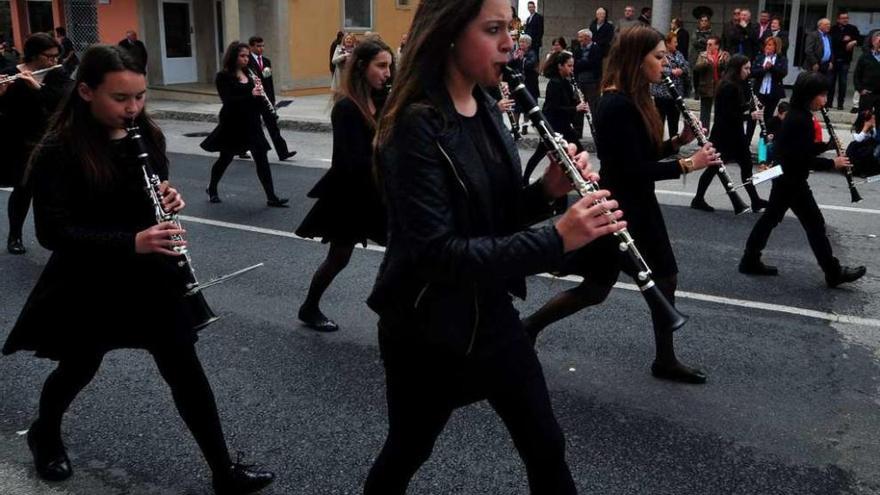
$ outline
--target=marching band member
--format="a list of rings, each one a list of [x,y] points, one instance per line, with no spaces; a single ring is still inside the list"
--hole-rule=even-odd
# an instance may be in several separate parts
[[[217,188],[224,172],[231,163],[235,156],[249,150],[253,156],[258,177],[266,195],[268,207],[287,207],[288,199],[278,197],[275,192],[267,153],[270,147],[262,131],[261,118],[263,93],[247,73],[250,56],[248,45],[234,40],[228,47],[223,58],[223,69],[216,74],[215,82],[223,105],[219,114],[219,123],[209,136],[200,144],[203,149],[210,152],[220,152],[220,156],[212,167],[210,182],[206,190],[211,203],[221,203]]]
[[[338,325],[322,313],[319,307],[321,297],[337,275],[347,266],[355,245],[370,240],[384,245],[386,224],[385,214],[372,173],[372,152],[376,123],[386,96],[386,86],[393,74],[394,64],[391,49],[380,39],[362,41],[353,51],[352,59],[342,77],[331,116],[333,131],[333,154],[331,168],[309,193],[309,197],[319,198],[295,233],[303,237],[320,237],[324,243],[330,243],[327,257],[314,274],[307,296],[298,313],[299,318],[309,327],[319,331],[338,331]]]
[[[73,471],[61,437],[62,417],[81,390],[93,380],[107,352],[125,347],[150,351],[165,382],[169,385],[176,407],[197,442],[213,474],[215,493],[235,495],[251,493],[271,483],[274,476],[231,461],[213,394],[195,349],[196,333],[187,322],[186,311],[169,256],[180,256],[173,248],[187,244],[169,237],[185,233],[174,221],[157,224],[153,204],[144,192],[145,180],[130,139],[126,139],[126,127],[131,119],[139,126],[150,151],[150,159],[161,179],[162,206],[168,211],[180,211],[185,204],[179,193],[168,183],[164,136],[144,111],[146,80],[143,68],[122,47],[97,45],[86,51],[79,66],[75,88],[34,153],[25,179],[34,192],[36,234],[41,244],[53,253],[24,307],[3,348],[3,355],[23,350],[59,362],[42,387],[38,417],[26,435],[39,477],[53,482],[68,479]]]
[[[816,202],[808,183],[809,171],[834,168],[840,171],[849,165],[849,159],[844,155],[829,159],[816,156],[828,149],[829,144],[821,141],[817,142],[812,112],[824,107],[827,101],[828,81],[823,75],[816,73],[807,73],[799,76],[793,89],[789,110],[782,122],[781,130],[774,140],[776,154],[785,174],[773,181],[768,207],[755,225],[747,241],[745,251],[739,266],[740,273],[756,275],[778,275],[778,269],[761,262],[761,254],[766,245],[773,230],[782,220],[786,212],[791,209],[803,226],[817,262],[824,271],[827,285],[833,287],[859,279],[867,273],[865,266],[851,267],[842,266],[833,253],[826,231],[824,218]]]
[[[708,144],[686,159],[660,161],[661,157],[669,156],[695,138],[687,125],[682,133],[664,142],[662,122],[651,99],[650,84],[661,82],[664,67],[667,63],[664,37],[654,29],[644,26],[634,26],[619,33],[612,46],[605,69],[601,96],[594,114],[597,129],[596,144],[603,171],[602,186],[608,189],[627,214],[629,229],[649,267],[653,270],[654,280],[669,301],[674,304],[678,269],[659,204],[654,192],[655,181],[675,179],[685,173],[704,168],[717,160],[714,148]],[[547,326],[586,307],[600,303],[606,299],[621,270],[629,270],[629,264],[618,249],[617,241],[609,236],[580,251],[568,259],[562,271],[582,275],[585,279],[579,286],[559,294],[538,311],[523,320],[524,327],[533,340]],[[651,369],[654,377],[688,383],[704,383],[707,377],[702,371],[686,366],[678,361],[674,349],[672,333],[661,324],[657,315],[652,314],[657,355]]]
[[[607,197],[606,190],[579,201],[554,224],[535,229],[522,227],[531,219],[552,214],[552,202],[572,189],[558,166],[549,167],[541,180],[522,188],[518,154],[495,102],[480,87],[496,87],[514,44],[507,30],[511,4],[506,0],[424,0],[417,7],[401,69],[377,130],[377,173],[386,201],[389,220],[388,247],[368,303],[379,315],[379,341],[386,372],[389,429],[387,439],[369,474],[364,491],[366,495],[403,495],[414,472],[425,462],[454,409],[485,398],[508,427],[526,467],[532,493],[562,495],[576,492],[565,458],[565,443],[551,406],[540,363],[521,326],[510,295],[525,296],[524,276],[558,268],[564,253],[625,226],[625,222],[610,224],[602,206],[591,206],[594,199]],[[575,158],[585,174],[589,171],[585,153]]]

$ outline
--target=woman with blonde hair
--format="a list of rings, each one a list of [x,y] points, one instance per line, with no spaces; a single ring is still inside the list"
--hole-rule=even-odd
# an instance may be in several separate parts
[[[358,42],[356,36],[352,33],[345,33],[341,44],[337,46],[331,59],[331,63],[334,67],[331,83],[331,88],[334,92],[339,88],[344,68]]]

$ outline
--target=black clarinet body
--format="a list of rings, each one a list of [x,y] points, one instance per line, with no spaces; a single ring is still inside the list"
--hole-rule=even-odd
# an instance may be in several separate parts
[[[522,135],[520,129],[519,123],[516,115],[513,110],[505,110],[506,114],[511,127],[511,133],[513,137],[514,141],[518,141],[522,139]],[[502,97],[506,99],[510,97],[509,88],[503,84],[499,84],[499,90],[501,93]]]
[[[827,109],[823,107],[820,111],[826,126],[827,131],[834,145],[837,156],[844,156],[845,152],[833,126]],[[851,196],[851,202],[856,203],[861,202],[862,198],[855,185],[851,167],[845,167],[844,173]]]
[[[683,98],[675,87],[674,83],[668,75],[664,76],[663,83],[676,103],[677,106],[684,119],[685,123],[693,131],[700,148],[709,142],[708,138],[703,131],[702,124],[686,106]],[[735,215],[739,215],[752,211],[739,196],[726,168],[723,163],[718,166],[718,174],[721,180],[726,193],[729,197],[733,206]]]
[[[572,77],[569,81],[573,89],[574,93],[578,99],[578,103],[583,103],[586,101],[584,96],[576,80]],[[585,112],[584,115],[590,129],[591,135],[595,141],[596,131],[592,116],[591,109],[588,108]]]
[[[185,246],[176,246],[172,249],[180,254],[176,257],[169,257],[169,261],[172,265],[175,277],[179,279],[181,297],[186,309],[184,315],[187,319],[190,326],[195,330],[199,330],[220,319],[212,310],[204,297],[192,266],[190,255]],[[140,133],[139,127],[133,121],[126,130],[129,138],[135,149],[138,162],[143,173],[145,184],[145,189],[151,201],[157,223],[170,221],[180,225],[176,215],[168,212],[163,208],[160,190],[161,180],[151,165],[147,147]],[[179,235],[173,235],[172,240],[178,241],[184,239]]]
[[[579,195],[583,197],[600,190],[599,185],[583,178],[579,170],[569,156],[566,143],[562,136],[554,132],[534,98],[525,86],[523,76],[506,66],[503,74],[512,89],[511,93],[538,132],[543,142],[555,160],[559,164]],[[635,280],[652,313],[660,318],[664,327],[670,331],[675,331],[684,325],[688,318],[677,310],[666,298],[652,279],[652,272],[637,248],[633,239],[627,230],[623,229],[614,234],[619,241],[619,249],[627,254],[630,261],[636,269]],[[612,222],[616,222],[611,212],[606,210],[606,215],[612,216]],[[603,199],[593,204],[601,204],[606,201]]]

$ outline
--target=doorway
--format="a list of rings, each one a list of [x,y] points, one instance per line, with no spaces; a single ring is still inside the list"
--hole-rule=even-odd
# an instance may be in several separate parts
[[[160,40],[164,78],[164,84],[197,82],[197,71],[194,27],[193,29],[192,0],[161,0],[159,4],[160,12]]]

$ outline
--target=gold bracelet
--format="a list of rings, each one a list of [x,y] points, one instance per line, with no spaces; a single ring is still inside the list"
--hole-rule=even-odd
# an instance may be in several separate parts
[[[694,165],[693,159],[689,158],[679,159],[679,165],[682,173],[687,174],[693,171]]]

